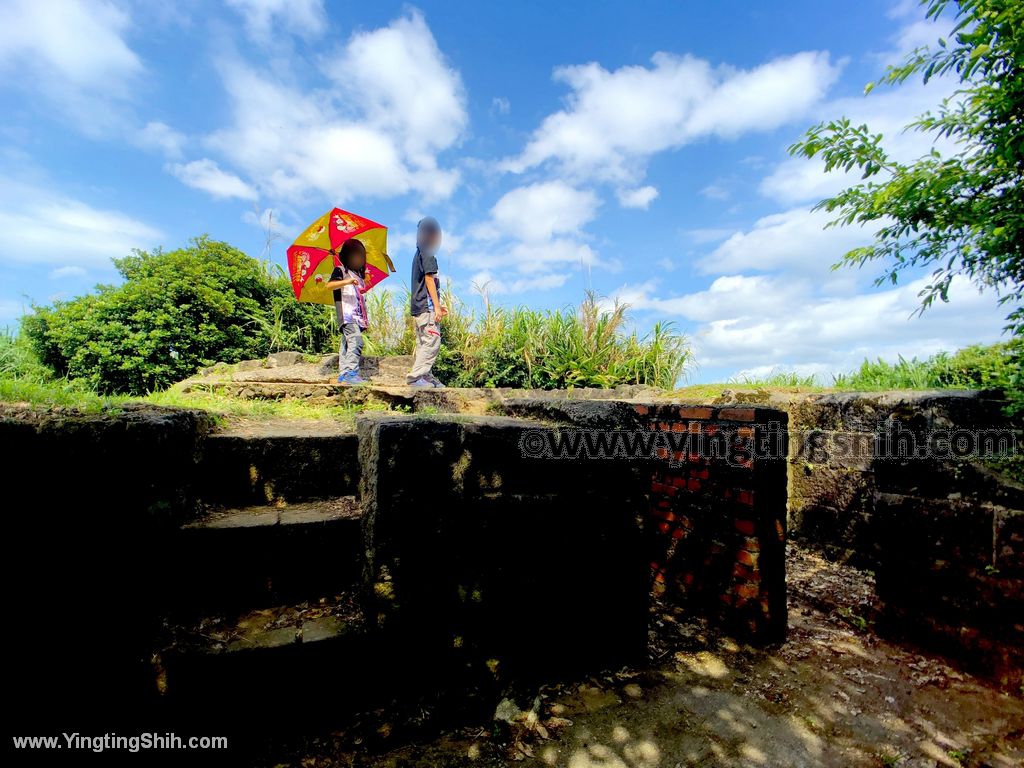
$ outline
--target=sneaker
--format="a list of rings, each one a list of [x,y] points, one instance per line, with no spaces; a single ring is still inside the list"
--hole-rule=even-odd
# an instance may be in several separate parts
[[[434,388],[434,384],[428,379],[424,377],[422,377],[408,383],[408,386],[420,388]]]
[[[430,382],[435,388],[446,388],[446,386],[432,374],[425,375],[423,378]]]
[[[368,380],[364,378],[357,372],[354,372],[348,375],[347,383],[354,385],[358,385],[367,384]]]

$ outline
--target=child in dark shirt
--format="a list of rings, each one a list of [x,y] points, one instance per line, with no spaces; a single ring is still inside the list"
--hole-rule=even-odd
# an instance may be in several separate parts
[[[417,224],[417,248],[413,259],[410,308],[416,331],[416,342],[413,366],[406,378],[408,385],[416,387],[444,388],[443,384],[432,374],[432,367],[440,351],[441,341],[439,322],[447,313],[447,308],[441,303],[438,293],[439,288],[437,254],[441,241],[441,230],[437,221],[431,217],[426,217]]]

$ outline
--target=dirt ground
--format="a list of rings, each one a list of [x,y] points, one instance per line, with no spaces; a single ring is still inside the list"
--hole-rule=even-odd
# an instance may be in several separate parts
[[[572,684],[544,688],[527,712],[505,703],[498,710],[498,723],[486,723],[388,749],[389,724],[378,724],[376,734],[341,733],[289,764],[299,766],[496,766],[513,764],[563,766],[570,768],[671,768],[686,766],[986,766],[1018,768],[1024,764],[1024,702],[948,665],[940,658],[876,637],[865,618],[874,596],[869,574],[827,562],[791,545],[789,557],[790,633],[784,645],[769,650],[743,646],[666,612],[653,617],[650,648],[652,664],[647,670],[623,670]]]

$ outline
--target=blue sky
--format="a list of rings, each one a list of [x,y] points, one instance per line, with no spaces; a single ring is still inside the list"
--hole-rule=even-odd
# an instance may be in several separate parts
[[[924,355],[1000,338],[1003,315],[994,296],[957,282],[950,303],[910,318],[925,277],[912,275],[899,286],[873,287],[874,272],[828,269],[844,251],[869,239],[870,232],[821,229],[827,218],[809,208],[849,180],[787,155],[786,147],[817,120],[846,115],[884,133],[891,152],[906,160],[928,151],[927,139],[898,129],[953,90],[951,82],[912,83],[862,96],[864,85],[904,52],[943,35],[950,22],[928,23],[915,2],[657,3],[360,3],[325,0],[240,0],[151,3],[122,0],[0,0],[0,325],[13,323],[29,304],[70,297],[117,278],[109,260],[134,248],[179,247],[201,232],[230,242],[254,256],[264,256],[268,215],[280,234],[269,255],[283,265],[284,249],[313,218],[336,204],[389,225],[396,289],[407,281],[415,220],[430,212],[446,229],[440,267],[464,299],[553,309],[578,302],[586,289],[631,304],[631,320],[642,333],[657,321],[671,320],[691,338],[699,363],[690,381],[720,380],[781,369],[827,376],[854,367],[866,356]]]

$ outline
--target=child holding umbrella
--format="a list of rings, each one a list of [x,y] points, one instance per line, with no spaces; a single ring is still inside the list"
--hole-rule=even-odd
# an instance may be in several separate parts
[[[352,385],[366,383],[360,375],[360,365],[363,347],[363,332],[367,326],[367,312],[363,294],[368,290],[366,275],[366,248],[358,239],[350,238],[343,243],[338,255],[340,264],[336,266],[325,286],[333,291],[335,307],[341,335],[339,354],[339,383]]]

